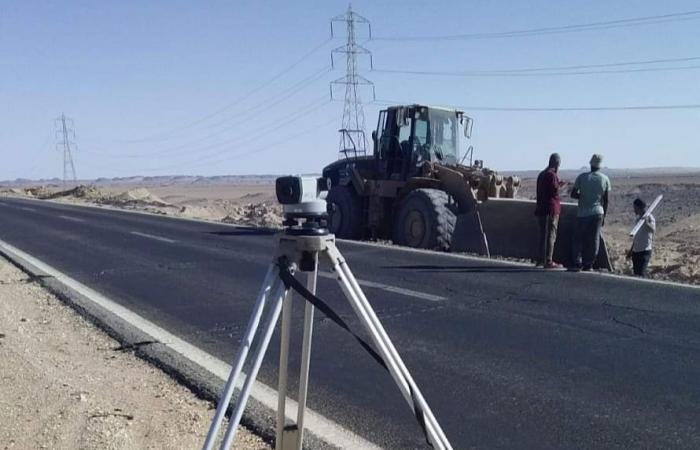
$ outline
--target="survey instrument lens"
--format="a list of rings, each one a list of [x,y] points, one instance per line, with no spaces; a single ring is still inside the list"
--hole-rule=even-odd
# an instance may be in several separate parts
[[[283,205],[284,220],[283,224],[287,233],[300,234],[311,234],[316,235],[328,233],[326,221],[327,215],[326,197],[327,191],[327,180],[323,178],[296,176],[284,176],[276,179],[276,195],[279,203]]]

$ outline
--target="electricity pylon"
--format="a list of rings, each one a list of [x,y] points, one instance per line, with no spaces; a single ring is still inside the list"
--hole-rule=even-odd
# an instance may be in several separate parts
[[[56,145],[57,150],[63,151],[63,185],[65,186],[68,180],[72,180],[75,184],[77,181],[76,174],[71,150],[76,148],[75,140],[74,121],[63,114],[55,120],[56,130],[56,137],[58,141]]]
[[[370,67],[373,67],[371,52],[356,42],[356,24],[367,24],[369,36],[371,40],[371,26],[368,20],[352,10],[350,4],[346,12],[331,19],[331,37],[334,35],[333,22],[346,22],[347,39],[346,44],[332,50],[331,55],[331,63],[334,68],[334,53],[344,53],[346,58],[346,76],[330,82],[331,98],[333,98],[333,89],[335,85],[345,85],[345,94],[343,115],[341,128],[340,151],[347,158],[351,153],[355,156],[367,155],[367,145],[365,133],[365,120],[359,86],[371,87],[373,100],[375,99],[375,92],[373,83],[358,73],[357,54],[369,55],[370,61]]]

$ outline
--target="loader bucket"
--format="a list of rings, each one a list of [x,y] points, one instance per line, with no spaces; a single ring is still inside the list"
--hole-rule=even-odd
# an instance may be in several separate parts
[[[535,202],[531,200],[492,198],[478,205],[478,227],[475,223],[474,214],[458,215],[455,227],[452,250],[473,252],[488,256],[499,256],[535,260],[539,252],[539,231],[537,219],[534,214]],[[570,268],[574,265],[572,249],[577,205],[573,203],[563,203],[554,255],[554,260]],[[602,236],[598,256],[594,266],[600,269],[612,270],[605,242]],[[489,247],[486,252],[476,244],[480,241],[473,236],[480,233],[481,228]]]

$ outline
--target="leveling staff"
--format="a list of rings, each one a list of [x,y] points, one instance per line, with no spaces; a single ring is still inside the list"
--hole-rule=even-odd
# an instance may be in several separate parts
[[[627,259],[631,259],[633,264],[633,272],[635,276],[645,277],[651,257],[653,245],[653,237],[656,230],[656,223],[653,215],[649,214],[644,217],[647,209],[646,203],[638,197],[633,203],[633,206],[636,217],[636,222],[644,218],[644,223],[634,237],[633,244],[627,255]]]

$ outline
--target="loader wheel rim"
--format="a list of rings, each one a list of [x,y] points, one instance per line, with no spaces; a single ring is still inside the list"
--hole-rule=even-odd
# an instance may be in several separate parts
[[[426,226],[424,217],[419,211],[413,210],[406,216],[405,229],[405,233],[408,245],[414,247],[420,246],[425,236],[426,230]]]

